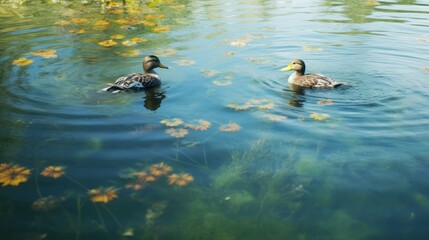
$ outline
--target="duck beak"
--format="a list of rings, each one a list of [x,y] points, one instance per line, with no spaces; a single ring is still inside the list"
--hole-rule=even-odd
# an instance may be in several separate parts
[[[288,66],[281,69],[280,71],[288,71],[292,70],[292,65],[288,65]]]
[[[166,66],[161,63],[159,65],[160,68],[168,69],[170,68]]]

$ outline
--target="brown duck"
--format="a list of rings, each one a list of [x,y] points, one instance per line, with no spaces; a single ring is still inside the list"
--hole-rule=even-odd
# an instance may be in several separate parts
[[[139,90],[157,87],[161,85],[161,79],[159,75],[153,70],[156,68],[163,68],[168,69],[168,67],[162,64],[157,56],[149,55],[144,58],[143,65],[144,73],[134,73],[123,76],[117,79],[114,84],[109,84],[110,86],[102,90],[107,91],[115,93],[125,90]]]
[[[302,87],[309,88],[334,88],[341,85],[345,85],[345,82],[339,82],[320,74],[315,74],[311,73],[309,74],[305,74],[305,69],[306,69],[304,61],[300,59],[294,59],[285,67],[280,70],[283,71],[287,71],[294,70],[295,72],[289,76],[288,81],[290,84]]]

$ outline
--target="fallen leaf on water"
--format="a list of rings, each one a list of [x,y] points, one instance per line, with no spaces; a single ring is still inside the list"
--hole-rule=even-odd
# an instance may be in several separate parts
[[[180,118],[174,118],[172,119],[164,119],[160,121],[160,123],[165,125],[169,127],[173,127],[178,126],[184,123],[183,122]]]
[[[310,117],[315,120],[319,121],[323,121],[328,119],[330,116],[329,114],[321,113],[314,113],[310,114]]]
[[[135,57],[140,55],[142,53],[138,50],[133,49],[131,50],[127,50],[120,53],[118,53],[122,56],[127,57]]]
[[[155,27],[152,31],[155,33],[163,33],[171,31],[169,30],[171,29],[167,26],[157,26],[159,27]]]
[[[196,121],[199,123],[197,124],[186,124],[185,127],[190,129],[195,130],[201,131],[209,129],[211,127],[211,123],[209,121],[201,119],[200,119]]]
[[[148,20],[155,20],[165,18],[165,15],[162,14],[156,15],[149,14],[144,17],[144,18]]]
[[[2,163],[0,169],[0,183],[1,183],[3,187],[8,186],[17,186],[22,183],[27,181],[29,176],[31,172],[29,169],[15,165],[11,165],[4,163]]]
[[[106,27],[110,25],[110,22],[109,22],[105,20],[99,20],[95,22],[94,25],[97,26]]]
[[[86,30],[82,29],[73,29],[69,30],[69,33],[78,34],[82,34],[86,32]]]
[[[89,190],[88,193],[90,195],[92,203],[93,202],[97,202],[106,203],[116,198],[117,198],[117,189],[113,187],[103,188],[99,187],[101,188],[93,189]]]
[[[136,43],[140,43],[148,41],[148,40],[144,38],[135,37],[133,38],[129,41]]]
[[[158,177],[169,174],[173,169],[168,165],[162,162],[158,164],[154,164],[150,166],[150,170],[149,170],[152,175]]]
[[[74,23],[84,23],[88,22],[88,19],[84,18],[73,18],[70,20]]]
[[[44,58],[55,58],[57,57],[56,50],[54,49],[44,49],[40,50],[37,50],[30,52],[31,54],[43,57]]]
[[[183,59],[181,60],[179,60],[178,64],[182,66],[188,66],[196,64],[197,63],[193,60],[189,60]]]
[[[188,134],[188,130],[187,130],[183,128],[176,129],[172,128],[170,128],[165,131],[165,132],[170,135],[177,138],[181,138],[187,135]]]
[[[131,46],[136,45],[136,43],[129,40],[125,40],[127,41],[122,41],[122,45],[125,46],[129,46],[127,47]]]
[[[118,44],[117,42],[111,39],[107,40],[99,42],[97,43],[101,46],[108,47],[114,46]]]
[[[181,173],[183,174],[173,174],[168,177],[168,184],[171,185],[176,185],[180,187],[186,186],[188,184],[194,180],[194,179],[191,175],[186,173]]]
[[[26,58],[18,58],[20,59],[13,60],[12,64],[18,66],[23,66],[31,64],[34,61]]]
[[[41,175],[47,177],[55,178],[59,178],[65,174],[64,170],[65,168],[61,166],[49,166],[47,167],[46,167],[42,170]]]
[[[227,80],[217,79],[218,80],[213,80],[212,83],[217,86],[228,86],[232,85],[232,81],[231,80]]]
[[[201,70],[202,75],[207,78],[210,78],[220,74],[220,71],[214,70]]]
[[[323,52],[324,50],[323,48],[319,47],[305,45],[304,47],[303,45],[303,51],[306,52]]]
[[[232,109],[236,111],[241,111],[248,110],[252,108],[252,105],[246,104],[241,104],[231,103],[227,105],[227,107]]]
[[[175,49],[169,48],[171,49],[160,49],[156,51],[156,55],[162,56],[166,56],[173,55],[177,53],[177,50]]]
[[[287,116],[279,115],[272,114],[268,114],[264,116],[266,120],[267,119],[268,121],[275,122],[279,122],[287,119],[288,118]]]
[[[330,99],[323,99],[325,100],[321,100],[317,101],[317,104],[320,105],[332,105],[333,103],[334,102]]]
[[[69,21],[64,20],[61,20],[57,21],[53,24],[59,26],[64,26],[69,25],[72,23]]]
[[[150,27],[156,26],[156,23],[154,22],[149,21],[145,20],[141,20],[140,22],[139,20],[139,24],[141,24],[145,26]]]
[[[125,36],[120,34],[118,34],[110,36],[111,39],[121,39],[125,38]]]
[[[271,109],[275,107],[275,104],[271,102],[269,102],[269,103],[261,105],[258,106],[258,109],[261,110],[266,110]]]
[[[229,133],[240,131],[241,127],[237,124],[233,122],[228,123],[227,125],[223,125],[219,127],[219,130],[225,132],[231,132]]]

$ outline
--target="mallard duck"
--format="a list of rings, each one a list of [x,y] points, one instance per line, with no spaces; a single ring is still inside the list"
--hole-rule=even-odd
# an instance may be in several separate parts
[[[295,72],[289,76],[288,81],[290,84],[302,87],[309,88],[334,88],[338,86],[346,84],[345,82],[339,82],[320,74],[315,74],[311,73],[309,74],[305,74],[305,69],[306,69],[304,61],[300,59],[294,59],[285,67],[280,70],[283,71],[287,71],[294,70]]]
[[[115,93],[125,90],[139,90],[157,87],[161,85],[161,81],[160,76],[153,70],[158,67],[168,69],[168,67],[162,64],[157,56],[149,55],[144,58],[143,65],[144,73],[134,73],[123,76],[117,79],[114,84],[110,84],[110,86],[102,90],[105,91],[111,91]]]

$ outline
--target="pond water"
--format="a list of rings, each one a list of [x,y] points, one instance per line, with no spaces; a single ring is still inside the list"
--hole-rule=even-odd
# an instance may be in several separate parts
[[[364,239],[423,239],[428,236],[429,210],[429,113],[426,108],[429,101],[429,2],[425,0],[308,0],[302,1],[284,0],[221,1],[217,0],[154,0],[107,4],[90,1],[1,1],[0,8],[1,139],[0,160],[0,239]],[[122,75],[141,71],[142,58],[150,54],[156,54],[169,69],[158,69],[164,83],[159,89],[143,92],[113,94],[99,91]],[[321,73],[349,84],[332,90],[293,90],[287,83],[288,73],[279,71],[293,58],[305,59],[308,72]]]

